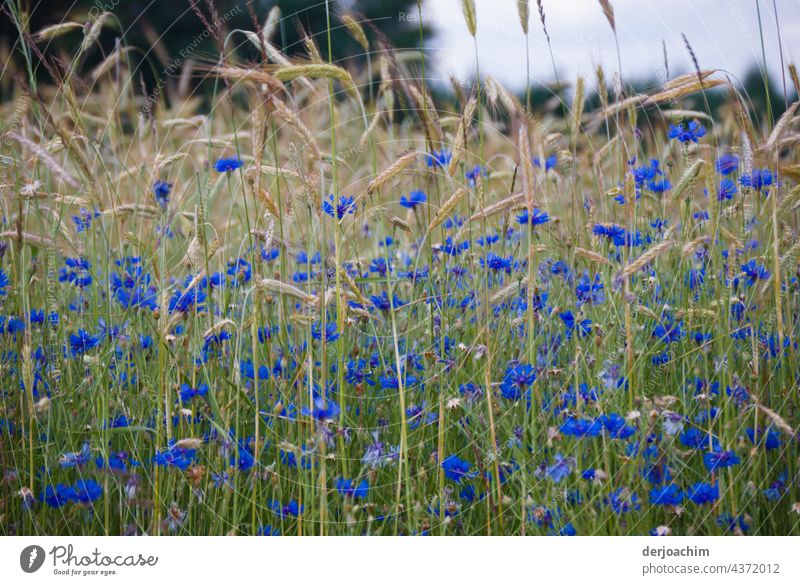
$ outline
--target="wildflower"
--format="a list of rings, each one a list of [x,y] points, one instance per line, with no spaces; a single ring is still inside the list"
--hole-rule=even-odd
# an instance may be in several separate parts
[[[154,182],[152,189],[153,194],[156,201],[162,208],[166,208],[169,202],[169,196],[173,187],[173,184],[159,179]]]
[[[636,428],[626,424],[626,420],[617,413],[612,413],[608,415],[603,415],[599,417],[599,420],[611,438],[618,439],[626,439],[636,433]]]
[[[355,499],[362,499],[368,497],[369,485],[368,481],[364,479],[356,485],[355,480],[342,478],[336,479],[336,490],[345,497]]]
[[[169,313],[181,312],[179,313],[187,313],[193,310],[202,311],[207,297],[206,289],[208,283],[207,279],[201,279],[198,283],[190,275],[186,277],[183,283],[184,290],[177,289],[173,294],[168,304]]]
[[[719,184],[717,195],[718,201],[731,200],[736,193],[737,189],[736,185],[731,179],[725,178]]]
[[[559,484],[564,479],[569,476],[575,465],[575,459],[570,457],[565,457],[560,454],[556,454],[554,463],[547,467],[546,472],[548,476],[552,479],[554,483]]]
[[[684,498],[684,494],[680,488],[674,484],[668,484],[661,487],[654,488],[650,493],[650,503],[655,505],[676,506],[682,502]]]
[[[428,167],[444,167],[448,165],[452,157],[452,152],[442,147],[441,151],[434,150],[430,153],[426,155],[426,163]]]
[[[325,343],[335,341],[340,337],[340,333],[338,331],[337,326],[335,321],[330,321],[325,324],[324,331],[321,322],[318,321],[313,323],[311,329],[312,338],[318,341],[322,341]]]
[[[706,133],[706,129],[697,120],[693,120],[688,123],[681,123],[677,125],[670,125],[668,136],[671,139],[678,139],[680,142],[685,144],[691,142],[697,143],[699,138],[703,137]]]
[[[482,397],[483,392],[481,387],[476,384],[472,382],[468,382],[461,385],[458,390],[460,395],[463,396],[468,404],[473,404]]]
[[[81,503],[90,503],[96,501],[101,498],[103,494],[103,490],[102,486],[92,479],[79,479],[76,483],[73,489],[75,501]]]
[[[156,287],[151,284],[151,275],[143,273],[139,257],[128,257],[121,260],[116,260],[115,264],[123,269],[122,275],[115,272],[110,275],[110,288],[115,299],[123,308],[146,308],[152,310],[156,309],[157,291]]]
[[[217,160],[214,167],[217,172],[224,173],[222,172],[228,173],[234,171],[242,166],[242,162],[237,155],[231,158],[221,158]]]
[[[324,213],[330,216],[340,220],[346,215],[355,213],[356,209],[355,199],[351,196],[339,195],[338,202],[333,194],[329,194],[328,199],[322,202],[321,208]]]
[[[59,282],[68,282],[74,286],[82,289],[87,287],[92,284],[93,280],[92,276],[90,272],[91,267],[91,263],[82,257],[77,258],[67,258],[64,260],[66,268],[59,269]]]
[[[679,321],[674,321],[670,316],[656,325],[651,336],[660,341],[669,344],[684,338],[684,332],[682,323]]]
[[[584,304],[597,305],[602,304],[605,300],[605,295],[604,286],[600,280],[600,275],[596,273],[593,280],[590,279],[588,271],[584,271],[583,275],[579,280],[575,290],[578,307]]]
[[[80,208],[79,215],[73,215],[71,218],[78,234],[86,231],[90,228],[93,219],[100,216],[100,212],[95,209],[93,213],[84,208]]]
[[[382,312],[386,312],[393,308],[397,309],[401,307],[405,304],[395,293],[390,301],[386,291],[382,291],[380,295],[371,295],[370,300],[374,307]]]
[[[773,450],[779,448],[781,445],[781,434],[769,428],[765,429],[760,429],[746,428],[745,432],[751,443],[758,446],[763,445],[766,450]]]
[[[488,177],[488,172],[483,166],[477,165],[470,170],[465,173],[465,178],[467,179],[469,187],[475,187],[476,184],[479,177],[483,176],[484,177]]]
[[[567,339],[570,339],[577,326],[578,332],[580,337],[585,337],[591,333],[591,329],[592,321],[587,318],[578,321],[572,312],[568,310],[559,312],[559,316],[566,326],[566,335]]]
[[[759,280],[765,280],[771,277],[771,272],[765,267],[752,259],[745,264],[741,265],[741,269],[747,278],[747,282],[748,286],[752,286]]]
[[[85,441],[80,452],[68,453],[62,454],[59,458],[59,463],[62,468],[81,467],[85,465],[89,462],[91,455],[89,443]]]
[[[706,468],[710,471],[733,466],[741,462],[738,457],[733,451],[707,452],[703,457],[703,462]]]
[[[707,448],[716,449],[718,448],[718,439],[712,435],[703,431],[702,431],[695,427],[688,428],[688,430],[681,434],[679,438],[682,445],[698,450]]]
[[[739,163],[739,159],[737,156],[730,154],[724,154],[717,159],[716,164],[716,169],[721,175],[726,176],[731,174],[738,170]]]
[[[182,470],[186,470],[189,465],[193,463],[196,453],[196,449],[189,449],[172,444],[165,450],[161,451],[157,450],[153,458],[153,463],[160,466],[175,467]]]
[[[168,510],[167,516],[163,522],[163,526],[170,532],[177,532],[183,525],[189,512],[180,509],[176,502],[172,502]]]
[[[617,515],[623,514],[633,510],[640,510],[640,504],[638,496],[636,492],[631,492],[626,488],[619,488],[609,494],[606,500],[607,503]]]
[[[10,283],[9,279],[6,273],[0,267],[0,298],[6,295],[8,287]]]
[[[542,160],[538,157],[534,157],[532,161],[535,166],[539,168],[545,167],[544,168],[546,171],[552,169],[557,165],[558,159],[556,154],[552,154],[546,157],[543,165]]]
[[[678,413],[666,411],[662,414],[663,418],[662,428],[667,435],[673,436],[680,432],[684,428],[685,417]]]
[[[207,384],[201,384],[195,388],[192,388],[189,384],[183,383],[180,388],[180,401],[183,403],[187,403],[196,398],[205,396],[208,392],[209,388]]]
[[[502,396],[509,400],[516,401],[521,399],[524,391],[536,380],[536,370],[529,364],[517,364],[507,368],[504,379],[500,387]]]
[[[531,227],[549,222],[550,220],[548,213],[537,208],[533,208],[532,212],[530,215],[527,209],[523,210],[516,218],[517,223],[521,225],[530,225]]]
[[[739,534],[747,533],[750,527],[748,523],[751,520],[749,516],[742,514],[735,517],[728,513],[721,513],[716,519],[716,524],[727,531]]]
[[[311,415],[315,420],[324,421],[335,420],[338,416],[340,412],[339,406],[334,401],[329,400],[322,396],[316,395],[313,402],[313,408],[311,409],[304,407],[301,412],[306,416]]]
[[[98,346],[101,340],[101,336],[92,335],[83,329],[79,329],[70,335],[69,340],[71,352],[73,356],[81,355]]]
[[[598,437],[602,428],[602,424],[600,420],[584,419],[580,419],[573,417],[568,417],[559,429],[562,434],[578,438],[591,437]]]
[[[60,483],[59,482],[56,486],[48,485],[40,496],[40,500],[52,508],[60,508],[71,501],[75,499],[75,492],[73,487]]]
[[[740,184],[745,187],[751,188],[759,192],[763,191],[767,192],[769,188],[775,182],[775,178],[772,172],[768,169],[754,169],[748,174],[740,177]]]
[[[401,206],[410,209],[415,209],[419,205],[426,202],[427,200],[426,194],[420,190],[415,190],[410,193],[408,197],[404,196],[401,196],[400,203]]]
[[[471,468],[471,464],[455,455],[450,455],[442,461],[441,466],[443,469],[447,478],[460,484],[463,479],[470,479],[472,475],[470,472]]]
[[[399,457],[399,446],[389,446],[379,440],[377,432],[373,433],[373,441],[367,445],[361,460],[363,464],[368,466],[373,469],[377,469],[396,462]]]
[[[480,265],[488,269],[496,272],[501,271],[508,273],[511,273],[513,267],[515,262],[513,256],[503,257],[491,252],[489,252],[485,258],[480,258]]]

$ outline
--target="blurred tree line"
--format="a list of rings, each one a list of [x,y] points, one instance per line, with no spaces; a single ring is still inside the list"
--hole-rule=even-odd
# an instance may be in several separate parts
[[[263,25],[269,11],[277,5],[283,16],[271,42],[290,55],[306,54],[302,35],[309,34],[315,40],[323,57],[327,58],[327,18],[325,0],[0,0],[21,3],[29,15],[29,31],[33,33],[47,26],[67,20],[83,23],[104,11],[110,11],[118,25],[105,29],[101,37],[102,51],[94,51],[87,65],[91,66],[112,51],[120,35],[124,36],[126,44],[143,49],[149,64],[138,67],[145,84],[150,89],[165,69],[185,55],[208,62],[215,61],[218,49],[212,35],[202,35],[206,27],[194,9],[200,10],[211,24],[218,19],[222,39],[234,29],[253,30]],[[354,13],[370,21],[393,46],[400,48],[419,48],[419,24],[416,0],[332,0],[330,4],[332,56],[334,60],[359,59],[363,51],[337,17],[345,12]],[[761,72],[756,65],[743,77],[741,89],[750,102],[754,116],[763,116],[767,109],[767,96],[776,119],[797,96],[790,86],[785,97],[781,81],[768,80],[769,95]],[[534,110],[561,114],[559,99],[570,100],[567,87],[535,86],[531,92]],[[8,51],[18,40],[17,30],[7,14],[0,16],[0,41]],[[57,39],[47,52],[72,51],[80,42],[84,33],[77,29]],[[236,47],[237,55],[257,61],[260,57],[258,49],[241,35],[235,35],[227,47]],[[705,95],[712,113],[728,99],[724,91],[710,91]],[[692,108],[706,110],[704,98],[697,94],[686,101]],[[632,91],[646,91],[656,86],[655,82],[644,80],[633,84]],[[451,100],[454,96],[448,87],[433,88],[437,98]],[[588,94],[586,106],[588,111],[599,106],[598,95]],[[432,32],[422,20],[423,32],[427,39]],[[365,25],[367,36],[374,42],[375,34]],[[47,78],[45,68],[39,68],[39,76]],[[22,65],[17,51],[11,57]]]

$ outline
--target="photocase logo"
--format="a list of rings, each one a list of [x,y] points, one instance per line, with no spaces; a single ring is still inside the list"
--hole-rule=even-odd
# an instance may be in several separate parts
[[[41,546],[35,545],[30,545],[23,549],[20,555],[20,565],[22,570],[27,573],[33,573],[41,568],[45,560],[45,551]]]

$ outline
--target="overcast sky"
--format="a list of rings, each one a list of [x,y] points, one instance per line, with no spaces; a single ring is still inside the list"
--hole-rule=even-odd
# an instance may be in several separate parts
[[[622,56],[622,69],[626,79],[657,79],[664,76],[663,41],[666,45],[671,76],[691,70],[690,60],[680,33],[685,33],[693,47],[701,68],[718,68],[727,70],[734,76],[742,76],[751,65],[762,61],[755,0],[612,0]],[[603,15],[598,0],[544,0],[547,27],[552,42],[556,66],[562,79],[573,81],[578,72],[593,80],[595,63],[602,63],[609,78],[618,69],[613,35]],[[482,72],[493,75],[509,87],[518,90],[525,85],[525,40],[520,26],[516,0],[476,0],[479,56]],[[422,16],[436,34],[427,46],[437,60],[437,73],[445,79],[452,74],[465,81],[474,76],[475,63],[473,42],[463,19],[460,0],[425,0]],[[540,82],[553,80],[553,71],[535,0],[531,0],[529,21],[532,80]],[[794,57],[800,57],[800,0],[775,0],[779,15],[785,63],[793,62]],[[768,68],[780,85],[780,58],[773,0],[760,0]]]

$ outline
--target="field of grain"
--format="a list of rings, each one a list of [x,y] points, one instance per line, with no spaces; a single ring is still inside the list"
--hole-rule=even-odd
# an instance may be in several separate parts
[[[529,94],[516,95],[481,69],[477,41],[475,83],[432,92],[420,52],[396,49],[358,15],[331,13],[327,31],[310,31],[301,55],[284,53],[273,39],[281,14],[261,15],[258,29],[219,34],[225,18],[208,3],[190,3],[221,50],[213,59],[176,59],[152,88],[129,61],[137,49],[123,42],[97,61],[97,38],[114,20],[99,10],[90,21],[27,30],[15,2],[5,2],[3,16],[19,24],[13,50],[25,58],[6,65],[0,80],[11,92],[3,104],[0,251],[0,534],[107,535],[161,534],[338,535],[800,535],[798,369],[800,156],[797,102],[787,98],[783,114],[756,110],[725,72],[701,66],[640,93],[600,66],[592,79],[570,79],[560,107],[542,115]],[[344,25],[364,52],[359,60],[332,61],[328,31]],[[546,22],[546,4],[519,2],[518,35]],[[69,55],[48,53],[48,44],[78,28],[84,33]],[[606,0],[597,4],[597,28],[616,36],[613,6]],[[463,1],[464,34],[474,36],[481,14]],[[796,101],[798,73],[786,63],[786,81]],[[236,57],[243,45],[261,52],[258,63]],[[191,91],[197,78],[212,86],[208,94]],[[712,110],[707,96],[725,96]]]

